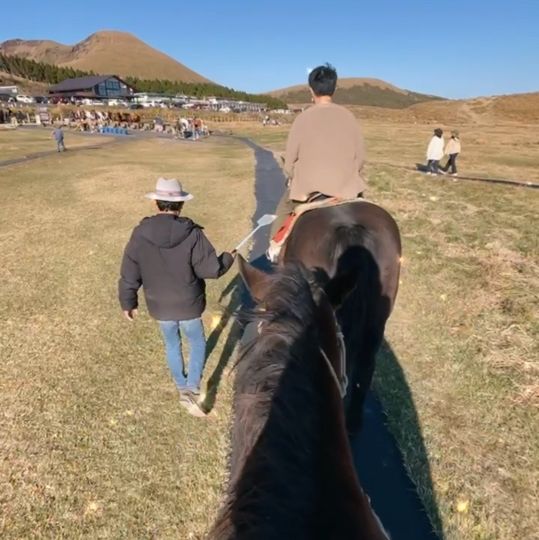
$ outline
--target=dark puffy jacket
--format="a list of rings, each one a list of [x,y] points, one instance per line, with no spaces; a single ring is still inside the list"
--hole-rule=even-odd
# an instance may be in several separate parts
[[[233,263],[232,254],[225,252],[218,257],[213,247],[204,234],[202,228],[189,219],[176,216],[172,214],[158,214],[144,219],[134,230],[124,252],[119,283],[119,299],[123,310],[135,309],[138,305],[137,291],[142,284],[149,312],[156,320],[187,320],[200,317],[206,306],[204,278],[216,278],[224,274]]]

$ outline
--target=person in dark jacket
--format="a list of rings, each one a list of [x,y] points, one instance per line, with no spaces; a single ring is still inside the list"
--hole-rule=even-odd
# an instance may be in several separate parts
[[[196,400],[200,392],[200,383],[205,360],[205,338],[201,316],[206,306],[205,279],[219,277],[228,271],[233,262],[235,253],[223,252],[219,257],[205,235],[202,228],[191,220],[180,215],[184,202],[193,199],[192,195],[184,191],[177,179],[158,178],[155,191],[145,196],[157,202],[158,214],[144,218],[134,230],[124,252],[119,283],[119,300],[125,317],[132,322],[137,313],[138,301],[138,289],[142,286],[150,315],[158,321],[164,340],[168,364],[181,397],[181,401],[192,414],[201,413]],[[181,343],[182,333],[187,338],[190,348],[189,366],[185,377]]]

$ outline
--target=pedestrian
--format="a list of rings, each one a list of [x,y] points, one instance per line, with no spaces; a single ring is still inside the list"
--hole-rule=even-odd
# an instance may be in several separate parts
[[[235,252],[224,252],[218,257],[214,248],[205,235],[201,227],[188,218],[180,216],[184,202],[193,199],[192,195],[184,191],[179,181],[175,179],[158,178],[154,192],[149,193],[145,196],[154,201],[157,209],[157,214],[143,219],[133,232],[124,252],[119,283],[119,300],[125,317],[132,322],[137,313],[138,301],[138,290],[142,285],[149,314],[157,320],[163,337],[168,364],[176,386],[180,393],[180,402],[192,414],[199,416],[204,414],[199,407],[200,385],[206,354],[206,344],[203,325],[201,317],[206,307],[205,279],[219,277],[228,271],[234,260]],[[190,352],[188,368],[185,364],[182,352],[182,335],[188,340]]]
[[[434,134],[429,143],[426,156],[427,160],[427,174],[439,174],[439,162],[442,158],[444,154],[444,146],[443,131],[441,128],[437,128],[434,130]]]
[[[199,140],[201,136],[201,119],[197,117],[193,118],[194,140]]]
[[[306,202],[315,194],[327,197],[350,199],[361,196],[366,187],[363,171],[365,160],[365,150],[363,134],[357,119],[351,112],[344,107],[332,102],[337,83],[337,71],[329,63],[315,68],[310,73],[308,79],[313,105],[298,115],[292,126],[288,137],[284,161],[284,171],[288,178],[288,187],[276,210],[277,218],[272,226],[271,239],[297,205]],[[270,258],[275,260],[277,253],[272,251]]]
[[[64,134],[61,125],[54,129],[52,133],[52,137],[55,139],[57,146],[57,152],[62,152],[66,150],[64,142]]]
[[[458,130],[453,130],[451,133],[451,137],[448,142],[445,148],[445,154],[448,156],[448,160],[445,166],[439,168],[446,173],[450,169],[451,176],[457,176],[458,174],[456,165],[456,161],[458,156],[461,151],[461,144]]]

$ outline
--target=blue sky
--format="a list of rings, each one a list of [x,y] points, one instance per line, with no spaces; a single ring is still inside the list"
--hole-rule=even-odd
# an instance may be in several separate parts
[[[13,38],[34,39],[50,39],[72,45],[98,30],[109,29],[128,31],[214,81],[235,88],[255,92],[269,90],[305,82],[307,69],[328,61],[335,65],[340,76],[375,77],[411,90],[454,98],[532,91],[539,91],[539,0],[337,0],[320,2],[316,0],[185,1],[163,0],[156,2],[95,1],[91,2],[25,0],[23,10],[12,3],[0,26],[0,41]]]

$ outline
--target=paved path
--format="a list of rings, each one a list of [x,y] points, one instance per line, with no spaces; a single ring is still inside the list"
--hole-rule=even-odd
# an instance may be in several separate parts
[[[436,540],[441,538],[434,533],[415,488],[405,470],[401,454],[393,437],[386,427],[384,413],[376,396],[371,392],[368,397],[365,409],[364,427],[360,436],[353,441],[354,458],[361,483],[370,497],[373,506],[393,540]],[[241,138],[242,142],[253,149],[256,162],[255,167],[255,184],[254,188],[257,206],[252,219],[253,224],[264,213],[273,213],[284,190],[285,179],[273,153],[246,138]],[[269,231],[264,229],[255,239],[250,258],[254,265],[261,267],[268,265],[264,253],[268,243]],[[390,348],[386,345],[384,354],[391,356],[389,361],[397,362],[396,370],[402,375],[398,362],[391,352]],[[418,455],[426,461],[426,453],[419,433]],[[400,384],[404,392],[408,391],[405,379],[401,376]],[[420,430],[417,422],[413,429]],[[407,402],[412,403],[411,397]]]

